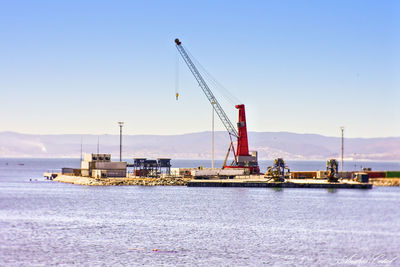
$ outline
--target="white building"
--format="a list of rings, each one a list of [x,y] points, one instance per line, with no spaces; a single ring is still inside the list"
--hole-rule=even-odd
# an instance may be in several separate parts
[[[100,172],[102,177],[126,177],[127,167],[127,162],[111,162],[111,154],[85,154],[84,159],[81,163],[81,172],[82,176],[99,178],[98,175]]]

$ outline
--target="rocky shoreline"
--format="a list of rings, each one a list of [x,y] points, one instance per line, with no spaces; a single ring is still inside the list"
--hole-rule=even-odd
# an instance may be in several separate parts
[[[75,176],[71,176],[58,174],[53,180],[59,182],[91,186],[122,186],[126,185],[137,186],[186,186],[191,179],[192,178],[174,177],[164,177],[160,178],[142,177],[115,178],[109,178],[97,179],[89,177]],[[400,186],[400,178],[371,178],[370,181],[374,186]]]
[[[145,186],[186,186],[190,178],[172,177],[153,178],[147,177],[140,177],[118,178],[108,178],[98,179],[87,177],[77,176],[59,175],[53,179],[54,181],[81,185],[96,186],[122,186],[126,185]]]
[[[370,182],[375,186],[400,186],[400,178],[370,178]]]

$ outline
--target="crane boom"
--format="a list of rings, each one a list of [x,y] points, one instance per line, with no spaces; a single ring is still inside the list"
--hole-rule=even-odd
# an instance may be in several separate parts
[[[228,132],[231,140],[231,143],[226,157],[224,163],[223,168],[241,168],[248,169],[252,173],[258,174],[260,171],[257,158],[257,152],[253,151],[250,156],[249,152],[245,111],[245,107],[242,103],[234,107],[239,110],[239,119],[237,124],[238,130],[234,126],[226,114],[194,64],[179,40],[180,39],[175,39],[175,43],[178,50],[206,96],[221,120]],[[234,155],[234,162],[229,166],[226,165],[226,161],[228,157],[231,147]],[[232,135],[237,139],[237,147],[235,152],[233,145]]]
[[[206,96],[216,112],[222,122],[227,130],[231,138],[233,136],[237,138],[240,137],[236,129],[222,108],[219,103],[199,72],[189,56],[183,47],[179,39],[175,39],[176,46],[178,50],[181,55],[200,86]]]

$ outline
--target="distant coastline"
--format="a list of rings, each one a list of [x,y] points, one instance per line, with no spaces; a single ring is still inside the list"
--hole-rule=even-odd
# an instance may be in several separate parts
[[[80,158],[81,141],[84,152],[95,152],[97,148],[97,142],[100,141],[100,151],[118,155],[119,147],[119,135],[80,135],[76,134],[44,135],[24,134],[9,132],[0,132],[0,158]],[[259,160],[268,160],[281,157],[286,160],[307,161],[318,161],[330,158],[339,158],[340,144],[340,137],[329,137],[313,134],[302,134],[282,132],[249,132],[250,150],[257,150]],[[150,158],[167,157],[175,159],[189,159],[198,160],[211,158],[211,132],[199,132],[190,134],[174,135],[123,135],[123,149],[125,157],[143,157]],[[384,138],[345,138],[345,151],[344,156],[346,161],[400,161],[400,137],[386,137]],[[215,158],[224,159],[229,143],[228,136],[225,131],[215,132]]]

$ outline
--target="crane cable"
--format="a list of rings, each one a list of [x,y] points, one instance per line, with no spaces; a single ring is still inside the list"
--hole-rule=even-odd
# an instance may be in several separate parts
[[[176,54],[175,71],[175,96],[177,101],[178,101],[179,95],[179,56],[180,58],[179,52],[180,51],[176,50]]]
[[[213,85],[212,88],[217,90],[222,96],[225,99],[229,102],[234,106],[238,104],[239,104],[243,103],[236,97],[227,89],[210,74],[200,63],[190,52],[191,51],[186,50],[192,60],[195,64],[201,71],[203,75],[204,76],[205,76],[207,81]]]
[[[227,89],[210,74],[200,63],[187,49],[186,51],[192,60],[201,72],[202,74],[211,86],[212,88],[217,90],[222,97],[227,100],[230,104],[234,106],[238,104],[243,103],[236,97]],[[177,101],[179,98],[179,86],[180,78],[179,74],[180,70],[179,68],[180,62],[180,55],[178,50],[176,50],[175,73],[175,96]]]

